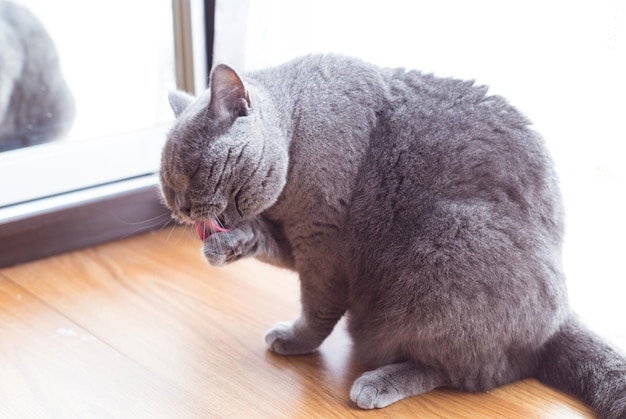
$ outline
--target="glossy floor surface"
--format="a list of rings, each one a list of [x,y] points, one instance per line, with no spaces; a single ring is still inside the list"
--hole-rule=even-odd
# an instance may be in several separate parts
[[[347,417],[494,418],[587,418],[595,417],[582,403],[529,379],[483,394],[470,395],[444,389],[396,403],[382,410],[361,411],[347,397],[352,381],[366,368],[351,359],[351,343],[341,323],[316,354],[286,358],[267,352],[262,337],[276,321],[294,319],[299,311],[297,275],[248,259],[223,268],[209,268],[200,255],[200,244],[188,230],[174,229],[135,237],[39,261],[0,270],[0,418],[343,418]]]

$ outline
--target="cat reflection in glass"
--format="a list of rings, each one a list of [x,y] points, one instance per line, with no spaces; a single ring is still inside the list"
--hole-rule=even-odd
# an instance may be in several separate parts
[[[57,139],[70,129],[75,113],[74,99],[61,73],[57,52],[54,44],[41,22],[28,10],[24,7],[9,1],[0,1],[0,152],[39,144]]]

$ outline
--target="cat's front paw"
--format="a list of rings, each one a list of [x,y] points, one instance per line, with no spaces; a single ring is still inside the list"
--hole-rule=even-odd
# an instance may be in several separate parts
[[[320,342],[309,337],[304,333],[296,328],[295,324],[284,322],[280,322],[273,327],[265,336],[265,341],[269,349],[276,353],[284,355],[298,355],[311,353],[319,346]]]
[[[252,239],[252,233],[238,229],[227,232],[214,233],[209,236],[204,243],[203,249],[203,253],[207,261],[213,266],[222,266],[233,262],[245,256],[248,245]]]
[[[203,254],[210,265],[215,266],[223,266],[232,262],[238,259],[242,256],[242,246],[240,242],[228,243],[222,243],[215,240],[211,240],[204,243]],[[228,233],[220,233],[224,235]]]

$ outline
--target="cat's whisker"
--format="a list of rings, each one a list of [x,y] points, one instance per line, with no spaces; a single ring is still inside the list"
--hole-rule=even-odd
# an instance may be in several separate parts
[[[226,215],[224,214],[220,217],[216,218],[218,224],[221,228],[228,229],[227,225],[229,225],[229,223]],[[230,236],[226,236],[228,241],[228,245],[233,251],[236,247],[236,243],[234,239],[229,235]]]
[[[168,222],[171,220],[171,215],[168,213],[164,213],[158,215],[136,223],[134,224],[140,224],[149,222],[156,221],[164,219]]]
[[[192,225],[188,225],[189,228],[183,228],[179,229],[180,231],[176,243],[177,245],[184,236],[185,232],[189,232],[192,236],[196,234]]]
[[[116,217],[119,222],[124,225],[129,226],[139,226],[144,225],[150,223],[155,223],[161,219],[170,218],[169,214],[164,213],[150,218],[139,221],[132,222],[123,220]]]
[[[170,239],[173,231],[175,230],[175,226],[170,226],[170,230],[167,237],[166,241],[169,242]],[[163,230],[165,227],[164,225],[164,227]],[[166,225],[167,227],[167,224]]]
[[[168,226],[174,228],[172,227],[176,227],[170,224],[175,221],[171,218],[165,222],[159,229],[159,231],[161,231],[165,230]]]
[[[177,244],[180,240],[180,238],[185,231],[187,231],[187,229],[185,228],[178,228],[181,226],[177,225],[171,225],[170,227],[170,231],[168,235],[167,240],[168,242],[172,237],[172,233],[173,235],[174,231],[180,230],[181,234],[180,232],[179,236],[177,240]],[[171,220],[169,223],[175,220]]]

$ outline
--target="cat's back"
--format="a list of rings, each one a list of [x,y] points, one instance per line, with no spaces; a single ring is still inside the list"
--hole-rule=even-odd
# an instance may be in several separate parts
[[[375,341],[391,323],[399,325],[397,336],[410,335],[412,330],[422,330],[425,347],[420,349],[424,356],[436,358],[438,353],[428,354],[427,347],[445,324],[456,324],[454,319],[474,317],[472,340],[460,344],[480,347],[485,338],[505,347],[515,341],[535,342],[548,336],[561,318],[564,289],[560,267],[553,256],[560,251],[562,228],[561,205],[551,162],[541,138],[530,128],[527,119],[500,97],[487,95],[487,89],[467,81],[440,78],[402,70],[388,70],[391,99],[379,118],[377,127],[372,134],[368,155],[361,168],[352,201],[347,230],[354,262],[351,268],[351,331],[355,339]],[[485,335],[495,318],[509,316],[517,329],[501,334]],[[464,334],[468,330],[451,330],[452,334]]]
[[[488,95],[488,87],[475,85],[473,81],[444,78],[418,72],[386,69],[390,95],[388,106],[379,114],[378,125],[371,138],[368,160],[363,166],[360,188],[354,196],[362,202],[368,201],[372,194],[389,190],[388,199],[376,200],[381,206],[376,206],[389,218],[414,222],[421,212],[427,214],[440,204],[470,205],[475,204],[485,205],[494,211],[502,211],[514,218],[531,222],[542,221],[557,237],[562,227],[559,194],[552,163],[542,138],[531,129],[529,120],[502,97]]]
[[[253,84],[259,84],[268,91],[280,113],[284,113],[292,118],[306,118],[302,123],[334,125],[334,118],[342,118],[348,121],[352,118],[361,119],[360,113],[378,112],[388,95],[388,84],[384,72],[379,67],[356,58],[335,54],[311,54],[296,58],[281,65],[251,72],[245,75],[243,79]],[[359,128],[356,123],[353,128]]]

